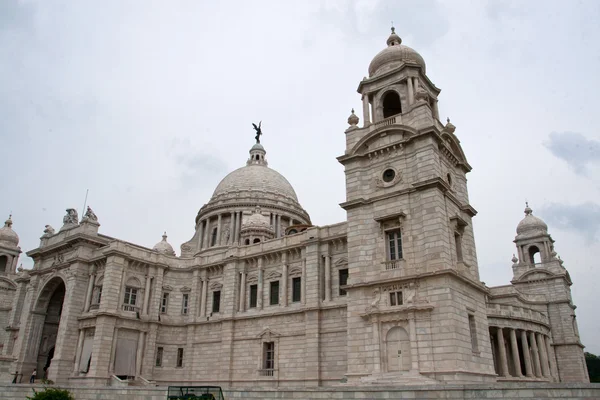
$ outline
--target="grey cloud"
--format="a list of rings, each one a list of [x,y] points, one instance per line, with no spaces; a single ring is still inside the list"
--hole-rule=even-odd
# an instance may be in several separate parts
[[[583,236],[588,245],[600,239],[600,205],[592,202],[587,202],[579,205],[573,205],[557,203],[552,203],[541,208],[539,213],[544,216],[547,223],[554,227],[561,229],[575,232]]]
[[[600,142],[595,140],[590,140],[581,134],[574,132],[552,132],[549,136],[549,140],[544,143],[544,146],[555,156],[567,162],[569,166],[573,168],[575,173],[582,175],[587,175],[587,168],[589,164],[600,163]]]
[[[170,152],[173,159],[179,168],[181,184],[184,188],[196,186],[207,178],[222,177],[229,169],[227,163],[220,157],[211,152],[197,149],[191,142],[189,138],[180,139],[176,138],[171,141],[170,148]]]

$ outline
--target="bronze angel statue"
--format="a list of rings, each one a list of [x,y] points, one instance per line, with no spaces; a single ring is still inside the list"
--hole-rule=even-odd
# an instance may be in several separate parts
[[[252,123],[253,126],[256,132],[256,136],[255,137],[256,143],[260,143],[260,136],[262,135],[261,126],[262,121],[260,121],[258,125],[258,126],[254,123]]]

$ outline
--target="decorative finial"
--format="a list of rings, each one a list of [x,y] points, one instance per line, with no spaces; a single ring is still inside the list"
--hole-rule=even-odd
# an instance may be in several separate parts
[[[447,117],[447,123],[450,123],[450,119],[451,118]]]
[[[258,127],[256,124],[252,123],[253,126],[256,132],[255,140],[258,145],[260,142],[260,137],[262,134],[261,125],[262,121],[260,121],[258,125]]]
[[[524,211],[525,213],[525,215],[529,215],[532,214],[532,210],[529,206],[528,201],[526,201],[526,207]]]
[[[165,230],[162,236],[162,240],[165,241],[166,241],[167,237],[166,231]]]
[[[11,228],[12,224],[12,213],[10,213],[8,218],[5,222],[5,227]]]
[[[359,117],[355,115],[355,111],[353,107],[351,110],[351,115],[349,116],[347,121],[350,126],[352,127],[356,127],[357,124],[358,126],[359,121]]]
[[[513,264],[515,264],[519,261],[518,260],[514,253],[513,252],[513,256],[511,262],[512,260]]]

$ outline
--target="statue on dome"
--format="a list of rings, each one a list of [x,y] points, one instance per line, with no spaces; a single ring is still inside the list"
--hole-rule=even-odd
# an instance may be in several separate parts
[[[258,127],[256,124],[252,123],[253,126],[256,132],[256,136],[255,137],[256,143],[260,143],[260,137],[262,134],[261,125],[262,121],[260,121]]]

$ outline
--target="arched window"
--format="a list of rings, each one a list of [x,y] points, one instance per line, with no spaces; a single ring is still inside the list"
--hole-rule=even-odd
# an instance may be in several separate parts
[[[532,265],[541,263],[541,256],[539,248],[535,246],[530,246],[528,250],[529,256],[529,260]]]
[[[246,239],[245,241],[245,245],[249,245],[250,243],[250,239]]]
[[[259,238],[255,238],[253,241],[253,243],[260,243],[261,240]]]
[[[216,245],[217,241],[217,227],[213,228],[211,238],[211,247]]]
[[[6,256],[0,256],[0,273],[8,272],[6,271],[7,267],[8,259]]]
[[[397,92],[391,91],[384,95],[383,102],[383,117],[386,118],[402,113],[401,104],[400,98]]]

